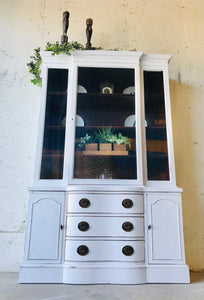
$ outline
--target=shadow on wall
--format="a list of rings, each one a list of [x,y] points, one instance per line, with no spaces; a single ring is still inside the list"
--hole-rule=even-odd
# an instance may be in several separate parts
[[[196,115],[193,106],[198,105],[198,102],[195,94],[196,92],[196,88],[178,81],[170,80],[171,100],[173,130],[174,144],[177,186],[183,188],[182,202],[183,208],[184,235],[185,239],[185,248],[187,264],[189,265],[190,269],[197,270],[204,269],[204,262],[203,239],[204,231],[203,204],[204,196],[202,190],[203,187],[198,184],[202,182],[201,177],[202,175],[200,169],[200,165],[203,158],[198,155],[203,151],[199,151],[199,141],[196,141],[196,130],[201,130],[201,128],[196,128]]]

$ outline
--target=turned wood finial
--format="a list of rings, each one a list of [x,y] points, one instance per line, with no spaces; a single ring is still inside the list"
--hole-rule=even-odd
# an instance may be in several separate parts
[[[69,15],[70,15],[68,11],[65,11],[63,14],[63,35],[61,37],[61,43],[63,44],[67,42],[68,42],[67,29],[68,31],[69,23]]]
[[[86,20],[86,24],[87,26],[86,31],[87,41],[86,45],[86,49],[90,48],[92,44],[91,44],[92,28],[93,23],[93,19],[89,18],[87,19]]]

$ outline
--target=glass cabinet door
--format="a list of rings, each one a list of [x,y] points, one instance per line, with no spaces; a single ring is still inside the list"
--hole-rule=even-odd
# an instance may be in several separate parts
[[[163,71],[144,71],[144,85],[145,107],[146,136],[147,162],[147,170],[148,180],[169,180],[169,170],[168,156],[167,141],[166,126],[165,105],[164,96]]]
[[[41,164],[40,175],[40,179],[62,179],[63,177],[64,148],[65,140],[65,130],[66,116],[67,98],[68,76],[68,69],[48,69],[48,79],[47,88],[46,109],[45,116],[44,133],[43,144]]]
[[[76,116],[75,145],[74,178],[101,179],[137,179],[136,144],[136,128],[135,105],[135,88],[134,69],[112,68],[100,68],[78,67],[78,83],[77,106]]]

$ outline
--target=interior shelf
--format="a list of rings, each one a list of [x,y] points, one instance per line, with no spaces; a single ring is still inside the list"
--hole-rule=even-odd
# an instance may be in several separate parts
[[[78,93],[77,95],[81,97],[87,97],[94,96],[92,97],[98,96],[96,97],[101,97],[116,98],[116,97],[129,98],[129,97],[134,98],[135,96],[135,94],[130,94],[114,93],[110,94],[96,93],[90,92],[92,93]]]
[[[76,151],[76,155],[83,156],[129,156],[128,153],[128,151]]]
[[[160,158],[158,159],[163,158],[168,158],[168,154],[165,152],[152,152],[148,151],[147,153],[147,157],[150,158],[154,158],[155,159]]]
[[[63,96],[67,95],[67,92],[57,91],[51,91],[53,92],[48,92],[48,95],[62,95]]]

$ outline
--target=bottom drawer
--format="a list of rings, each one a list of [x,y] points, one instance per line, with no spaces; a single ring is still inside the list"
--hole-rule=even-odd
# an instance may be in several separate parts
[[[144,241],[82,241],[74,241],[66,240],[65,260],[70,261],[127,261],[125,262],[133,261],[137,262],[144,261]]]

